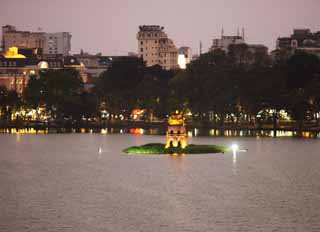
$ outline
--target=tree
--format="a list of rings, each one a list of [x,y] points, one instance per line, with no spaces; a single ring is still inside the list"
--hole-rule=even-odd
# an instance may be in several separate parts
[[[81,118],[81,112],[79,112],[79,104],[81,104],[80,94],[84,91],[83,86],[82,79],[79,74],[75,69],[61,69],[59,70],[49,70],[41,71],[38,77],[31,77],[25,92],[25,100],[27,104],[35,108],[42,104],[46,106],[47,111],[51,113],[52,117],[55,119],[61,120],[64,118],[80,120]]]
[[[33,108],[37,108],[43,99],[43,95],[45,88],[44,82],[43,79],[39,79],[39,77],[32,75],[29,80],[28,83],[27,87],[24,92],[24,97],[25,103],[29,106]]]
[[[296,53],[288,59],[286,68],[287,72],[287,87],[289,91],[296,89],[304,89],[313,79],[318,77],[320,73],[320,59],[315,55],[311,54],[301,51],[296,51]]]
[[[167,104],[168,104],[167,98],[168,100],[169,91],[168,84],[174,74],[172,71],[168,71],[161,68],[162,67],[158,65],[146,68],[145,73],[142,79],[136,88],[137,96],[137,106],[141,108],[147,109],[148,119],[152,120],[154,115],[158,117],[165,117],[165,115],[169,113]]]
[[[11,90],[7,90],[6,87],[2,86],[0,86],[0,110],[1,114],[0,115],[2,120],[7,122],[11,122],[11,118],[13,111],[17,110],[21,105],[21,101],[16,91]]]
[[[317,56],[301,51],[296,51],[295,54],[290,57],[287,62],[286,69],[286,81],[287,91],[290,97],[290,101],[288,105],[294,119],[296,119],[298,123],[298,127],[302,129],[303,121],[306,117],[308,112],[313,112],[319,108],[317,106],[319,101],[320,71],[320,60]]]
[[[145,65],[142,59],[137,58],[133,57],[124,57],[118,59],[113,62],[111,66],[107,71],[103,72],[99,78],[95,91],[97,92],[101,102],[105,101],[108,109],[111,114],[124,114],[127,119],[132,110],[137,104],[137,97],[136,88],[143,78],[145,70]]]
[[[2,120],[5,120],[6,116],[7,106],[7,98],[8,92],[5,86],[0,86],[0,115]]]
[[[239,65],[248,64],[249,57],[253,55],[251,53],[250,55],[249,47],[247,44],[243,43],[239,44],[233,44],[229,45],[228,50],[228,56],[229,56],[232,63],[236,65]]]

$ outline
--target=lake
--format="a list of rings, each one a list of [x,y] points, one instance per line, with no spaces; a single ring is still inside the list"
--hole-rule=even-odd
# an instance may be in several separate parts
[[[114,231],[277,231],[320,231],[320,140],[316,139],[241,137],[190,137],[188,143],[227,145],[238,144],[241,149],[248,149],[248,152],[202,155],[170,156],[126,156],[120,151],[129,146],[153,142],[164,142],[165,137],[157,135],[122,134],[94,134],[0,134],[0,232],[49,231],[83,232]]]

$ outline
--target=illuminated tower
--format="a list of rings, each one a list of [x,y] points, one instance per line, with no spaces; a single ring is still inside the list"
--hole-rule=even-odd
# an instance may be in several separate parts
[[[186,133],[186,128],[184,120],[183,115],[178,113],[175,113],[169,117],[168,124],[167,137],[166,148],[175,147],[179,147],[184,148],[187,146]]]

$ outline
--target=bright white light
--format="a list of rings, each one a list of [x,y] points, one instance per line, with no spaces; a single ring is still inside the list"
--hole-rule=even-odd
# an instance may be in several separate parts
[[[49,67],[49,66],[48,62],[44,61],[42,61],[38,63],[39,70],[40,69],[48,69]]]
[[[239,150],[239,146],[236,144],[235,144],[231,145],[230,149],[231,148],[233,152],[235,152]]]
[[[187,62],[184,54],[179,54],[178,57],[178,64],[181,70],[182,69],[186,69],[186,66]]]
[[[108,132],[108,130],[106,129],[101,129],[101,134],[107,134]]]

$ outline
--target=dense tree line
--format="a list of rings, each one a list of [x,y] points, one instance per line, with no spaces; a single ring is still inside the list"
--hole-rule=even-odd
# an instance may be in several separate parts
[[[244,58],[232,59],[233,54],[227,54],[220,50],[216,50],[205,54],[195,61],[190,64],[186,70],[179,73],[170,83],[170,87],[172,91],[172,97],[176,99],[176,107],[184,111],[190,110],[196,114],[194,115],[202,120],[210,120],[222,124],[230,119],[235,124],[241,121],[259,123],[258,113],[261,112],[260,117],[263,117],[263,111],[273,112],[265,117],[271,117],[272,123],[276,124],[280,111],[286,111],[293,119],[298,121],[301,128],[303,120],[318,120],[320,85],[320,61],[317,56],[299,51],[289,56],[282,56],[283,51],[279,51],[280,57],[276,57],[274,63],[264,62],[266,63],[255,63],[249,64],[243,61]]]
[[[109,69],[101,74],[95,82],[95,87],[89,92],[85,90],[82,80],[78,72],[72,69],[52,70],[41,71],[38,76],[32,76],[22,98],[12,91],[7,91],[4,87],[0,87],[0,108],[2,121],[9,121],[14,110],[44,108],[52,121],[68,121],[72,123],[82,123],[89,119],[100,120],[102,110],[108,113],[108,120],[116,120],[118,115],[122,115],[122,119],[128,120],[133,109],[145,109],[146,115],[145,119],[151,121],[155,118],[164,119],[171,111],[180,110],[191,116],[193,120],[212,123],[222,127],[226,123],[260,126],[266,122],[276,127],[281,117],[280,113],[286,112],[292,119],[297,121],[298,127],[304,127],[303,122],[319,122],[320,93],[320,61],[317,56],[299,51],[294,53],[284,50],[277,51],[272,60],[267,56],[257,53],[252,53],[246,45],[230,46],[228,54],[222,50],[211,51],[202,55],[188,65],[186,70],[166,71],[159,66],[147,67],[141,59],[129,57],[115,60]]]

